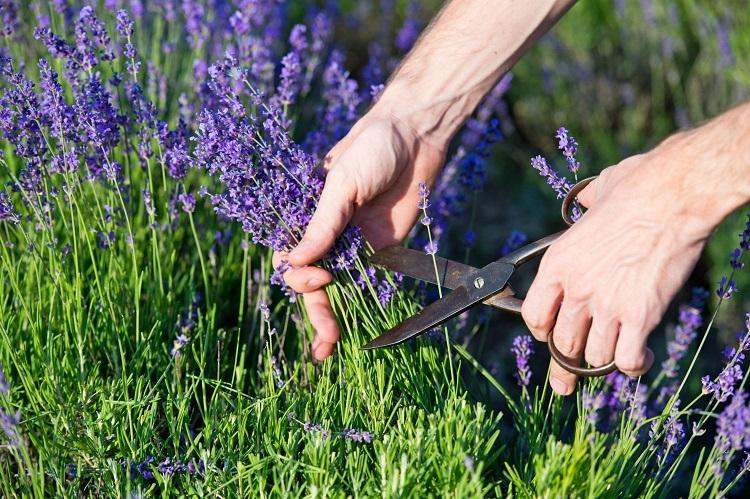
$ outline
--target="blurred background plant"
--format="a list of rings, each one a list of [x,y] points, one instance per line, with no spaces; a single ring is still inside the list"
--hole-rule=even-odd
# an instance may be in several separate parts
[[[299,302],[275,285],[267,246],[287,247],[307,218],[320,182],[311,169],[361,114],[440,5],[433,1],[330,2],[186,0],[73,2],[0,0],[0,170],[5,187],[0,196],[0,298],[0,489],[4,495],[247,494],[260,491],[273,495],[443,495],[598,496],[742,493],[750,428],[744,392],[748,277],[740,265],[750,237],[741,214],[723,224],[663,327],[651,342],[662,356],[648,376],[635,381],[618,374],[588,384],[568,401],[553,397],[544,385],[546,355],[538,355],[518,320],[484,310],[450,324],[450,355],[441,334],[389,352],[362,353],[358,345],[416,310],[435,290],[396,290],[393,278],[367,269],[354,233],[344,241],[337,283],[329,288],[345,336],[334,359],[319,365],[310,362],[310,328]],[[428,224],[441,255],[480,264],[561,226],[555,195],[529,166],[531,156],[554,158],[556,129],[563,124],[581,141],[577,153],[582,178],[653,145],[676,129],[696,124],[749,97],[750,8],[745,1],[581,1],[493,90],[455,140],[442,178],[433,188]],[[419,249],[429,243],[417,228],[410,243]],[[566,160],[547,163],[562,172]]]

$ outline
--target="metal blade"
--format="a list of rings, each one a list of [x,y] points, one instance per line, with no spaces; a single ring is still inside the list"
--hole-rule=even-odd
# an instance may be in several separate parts
[[[466,284],[458,287],[447,295],[429,305],[416,314],[395,327],[363,346],[364,350],[395,345],[425,332],[451,319],[471,307],[496,294],[502,289],[513,271],[513,266],[502,262],[495,262],[474,273],[466,280]]]
[[[438,285],[437,275],[445,288],[454,289],[462,285],[467,276],[480,270],[462,263],[436,256],[435,261],[439,273],[436,274],[432,256],[423,252],[395,245],[387,247],[377,251],[368,259],[372,263],[403,274],[413,278]],[[514,296],[514,291],[510,286],[506,286],[501,292],[486,299],[485,304],[503,310],[515,312],[515,308],[509,308],[509,302],[503,300],[503,298]]]
[[[395,245],[387,247],[377,251],[369,258],[370,262],[416,279],[440,285],[449,289],[454,289],[460,286],[467,275],[478,270],[474,267],[436,256],[433,264],[433,257],[423,252]],[[437,266],[437,275],[434,267]]]

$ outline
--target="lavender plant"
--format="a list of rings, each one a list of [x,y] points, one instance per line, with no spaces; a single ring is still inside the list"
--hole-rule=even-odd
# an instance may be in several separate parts
[[[320,365],[309,361],[310,326],[299,303],[275,286],[284,270],[271,267],[270,251],[294,247],[307,225],[324,180],[318,171],[323,156],[376,97],[398,57],[412,45],[431,8],[427,3],[362,2],[359,8],[316,9],[308,3],[246,0],[17,2],[0,0],[0,176],[0,473],[0,490],[4,496],[91,495],[411,495],[667,495],[694,469],[690,494],[726,493],[741,484],[746,468],[745,335],[735,346],[726,366],[696,363],[727,293],[710,298],[698,291],[681,308],[660,369],[653,379],[632,380],[620,374],[588,383],[572,403],[552,396],[536,364],[547,361],[527,336],[519,336],[499,362],[507,368],[495,378],[472,354],[471,328],[462,328],[464,343],[452,341],[452,325],[438,341],[428,338],[395,350],[363,353],[360,344],[419,310],[418,293],[367,263],[368,247],[357,227],[349,227],[322,263],[337,276],[328,290],[343,336],[335,358]],[[432,253],[452,250],[450,240],[477,241],[475,220],[494,147],[505,147],[519,126],[509,102],[509,76],[490,93],[462,133],[430,200],[424,185],[422,225],[409,243]],[[344,26],[366,26],[359,10],[382,13],[374,38],[361,41],[372,57],[356,68],[357,57],[340,42]],[[575,173],[582,167],[575,139],[562,128],[556,136],[566,166]],[[750,239],[745,229],[725,279],[741,291],[742,257]],[[515,231],[504,241],[494,240],[493,253],[508,253],[527,239]],[[535,164],[562,191],[572,184],[541,158]],[[477,400],[476,384],[499,395],[497,409]],[[708,374],[706,394],[692,386]]]

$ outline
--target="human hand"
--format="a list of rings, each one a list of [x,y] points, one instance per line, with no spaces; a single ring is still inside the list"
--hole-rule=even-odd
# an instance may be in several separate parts
[[[695,139],[683,133],[666,141],[649,153],[631,157],[606,170],[577,197],[589,209],[582,218],[551,246],[541,261],[539,271],[523,304],[522,317],[537,340],[546,341],[549,331],[554,329],[554,343],[561,353],[572,360],[580,361],[582,356],[593,367],[614,361],[621,372],[633,376],[644,374],[653,362],[653,354],[646,346],[648,336],[660,321],[669,303],[692,271],[713,228],[723,217],[709,211],[710,200],[704,195],[721,190],[712,188],[713,181],[691,167],[696,158]],[[576,377],[551,360],[550,383],[553,391],[567,396],[575,390]]]
[[[443,162],[444,149],[431,144],[419,136],[405,123],[387,114],[370,113],[361,119],[351,130],[329,153],[324,166],[328,171],[324,187],[315,212],[299,245],[288,254],[276,253],[272,261],[276,268],[284,259],[293,267],[284,274],[286,284],[301,294],[315,333],[312,349],[314,358],[322,360],[330,356],[339,337],[339,330],[324,288],[333,278],[329,272],[313,265],[327,254],[338,236],[350,221],[359,226],[370,244],[376,249],[401,242],[407,236],[418,215],[418,184],[423,181],[432,184]]]

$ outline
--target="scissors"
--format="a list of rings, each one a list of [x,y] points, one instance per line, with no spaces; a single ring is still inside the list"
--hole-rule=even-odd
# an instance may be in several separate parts
[[[480,304],[488,305],[504,311],[520,314],[523,300],[515,296],[515,292],[508,284],[509,279],[520,266],[545,252],[549,246],[563,234],[564,230],[535,241],[481,268],[477,268],[461,263],[400,246],[390,246],[377,251],[370,258],[371,263],[416,279],[448,288],[451,292],[425,307],[421,311],[364,345],[362,349],[373,349],[397,345],[428,331],[469,309]],[[617,370],[614,361],[598,367],[581,367],[574,364],[575,360],[564,357],[554,345],[552,331],[549,331],[547,344],[550,354],[562,368],[581,377],[603,376]],[[564,197],[561,212],[564,222],[570,227],[575,221],[570,214],[570,208],[577,195],[597,177],[589,177],[575,184]]]

